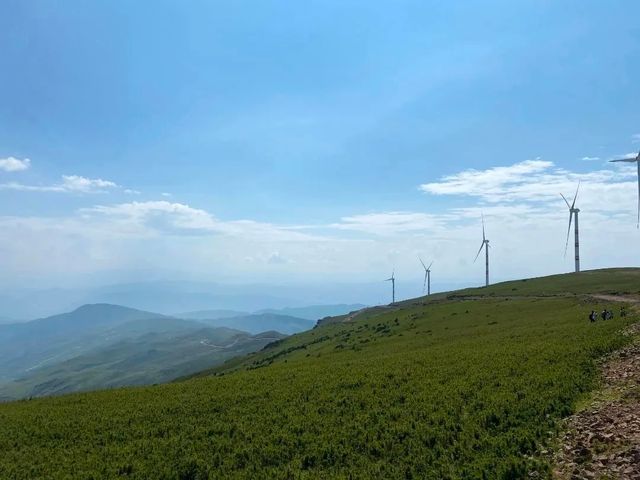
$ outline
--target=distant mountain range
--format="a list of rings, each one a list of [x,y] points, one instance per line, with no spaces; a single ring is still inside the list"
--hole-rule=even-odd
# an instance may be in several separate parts
[[[162,315],[114,305],[97,304],[83,306],[71,312],[22,323],[0,325],[0,381],[13,379],[46,364],[63,361],[95,348],[99,348],[114,340],[114,333],[109,331],[117,326],[131,321],[158,320],[157,326],[166,329],[168,317]]]
[[[267,330],[273,330],[288,334],[298,333],[314,327],[317,320],[330,316],[343,315],[366,307],[360,304],[340,304],[338,305],[318,305],[314,306],[264,310],[252,313],[229,310],[204,310],[192,312],[187,312],[176,314],[177,317],[196,320],[211,326],[223,326],[247,331],[253,333],[257,333]]]
[[[318,320],[326,317],[343,315],[366,307],[366,305],[360,304],[338,304],[336,305],[317,305],[302,307],[291,307],[279,309],[267,309],[261,310],[255,313],[272,313],[285,315],[312,320]]]
[[[92,389],[163,382],[216,365],[232,357],[256,351],[273,341],[283,338],[283,334],[272,330],[272,326],[288,332],[310,327],[308,320],[266,314],[263,322],[239,317],[245,325],[250,326],[251,333],[238,329],[228,328],[216,320],[200,321],[178,318],[110,304],[95,304],[83,306],[71,312],[26,322],[0,325],[0,398],[6,399],[55,394]]]
[[[175,281],[147,281],[149,282],[124,283],[101,286],[84,286],[69,288],[53,288],[45,289],[6,286],[0,289],[0,317],[23,320],[44,317],[73,310],[80,305],[101,303],[124,305],[146,311],[159,312],[166,315],[173,315],[177,312],[191,312],[203,310],[229,310],[242,313],[281,313],[299,317],[296,312],[288,312],[285,307],[299,307],[306,309],[307,305],[340,304],[354,303],[354,298],[363,303],[375,304],[386,300],[389,295],[387,285],[373,284],[342,285],[336,284],[309,285],[225,284],[209,282]],[[324,315],[313,312],[310,316],[301,313],[300,317],[316,320]]]
[[[259,350],[269,343],[288,335],[313,328],[317,318],[330,314],[347,313],[361,305],[340,305],[316,306],[249,313],[228,309],[195,311],[179,314],[181,318],[115,305],[102,303],[85,305],[70,312],[22,323],[0,324],[0,399],[21,398],[127,385],[138,385],[164,382],[215,366],[232,357]]]
[[[315,321],[290,316],[268,313],[245,315],[227,318],[207,319],[199,319],[201,323],[214,327],[228,327],[245,331],[255,334],[262,332],[266,330],[277,331],[288,335],[311,329],[315,326]]]
[[[173,316],[185,319],[202,320],[206,319],[210,320],[214,320],[224,318],[234,318],[236,317],[249,315],[252,313],[248,312],[231,310],[217,309],[213,309],[211,310],[201,310],[189,312],[183,312],[174,314]]]
[[[343,315],[366,307],[366,305],[358,304],[338,304],[336,305],[316,305],[301,307],[290,307],[278,309],[264,309],[252,312],[229,310],[203,310],[188,312],[177,313],[173,316],[180,318],[199,320],[214,320],[224,318],[232,318],[251,315],[262,314],[271,314],[282,315],[316,321],[325,317]]]
[[[0,386],[0,398],[19,398],[50,395],[131,385],[140,385],[166,382],[219,364],[230,358],[259,350],[269,343],[286,337],[278,332],[265,332],[255,336],[240,331],[224,328],[206,328],[187,329],[178,334],[174,332],[150,333],[118,341],[105,347],[99,348],[55,364],[39,368],[16,380]],[[134,330],[138,328],[137,321],[124,325]]]

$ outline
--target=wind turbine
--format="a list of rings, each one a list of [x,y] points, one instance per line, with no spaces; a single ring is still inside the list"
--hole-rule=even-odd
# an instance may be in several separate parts
[[[477,259],[483,248],[485,248],[485,266],[486,270],[485,275],[485,286],[489,286],[489,240],[486,238],[485,234],[484,219],[482,215],[483,238],[481,246],[474,260],[474,264]]]
[[[575,205],[580,184],[579,182],[572,204],[570,204],[561,192],[561,195],[567,205],[569,209],[569,223],[568,227],[566,243],[565,248],[565,258],[566,255],[571,227],[572,218],[575,218],[574,230],[575,238],[575,271],[576,273],[580,272],[579,240],[579,230],[578,215],[580,211]]]
[[[631,163],[635,162],[637,164],[638,180],[638,205],[637,228],[640,228],[640,150],[635,158],[618,159],[614,160],[610,160],[610,162],[627,162]]]
[[[394,272],[392,272],[392,276],[384,281],[391,281],[392,283],[392,304],[395,303],[395,281]]]
[[[425,285],[427,288],[427,295],[430,295],[430,269],[433,263],[433,260],[431,263],[427,268],[424,263],[420,257],[419,258],[419,259],[422,265],[425,270],[425,276],[423,286],[423,295],[425,291]]]

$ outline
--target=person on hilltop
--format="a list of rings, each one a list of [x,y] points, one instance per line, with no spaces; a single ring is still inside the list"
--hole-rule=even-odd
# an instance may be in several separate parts
[[[596,321],[597,317],[597,312],[596,314],[595,310],[592,310],[589,316],[590,322],[592,323]]]
[[[602,320],[607,320],[607,313],[608,313],[606,309],[605,309],[601,312],[601,316]]]

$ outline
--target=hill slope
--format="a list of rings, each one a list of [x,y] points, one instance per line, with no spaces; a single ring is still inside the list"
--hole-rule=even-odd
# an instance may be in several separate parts
[[[199,321],[210,326],[234,328],[256,334],[265,331],[277,331],[286,334],[292,334],[308,330],[314,327],[315,321],[280,314],[266,313],[260,314],[255,314],[223,318],[208,319],[202,318]]]
[[[180,320],[163,321],[164,327],[153,325],[154,331],[150,334],[145,321],[131,322],[114,329],[113,336],[122,338],[105,347],[96,349],[62,362],[33,370],[23,377],[0,387],[0,398],[19,398],[41,396],[129,385],[140,385],[165,382],[223,362],[227,359],[259,350],[269,343],[283,338],[283,334],[268,332],[255,336],[241,331],[224,328],[207,328],[194,322],[194,326]]]
[[[628,341],[620,329],[639,318],[632,316],[589,324],[586,316],[591,309],[615,308],[588,294],[615,291],[639,294],[640,270],[594,272],[510,283],[409,301],[392,308],[370,309],[346,322],[329,323],[283,340],[254,355],[233,361],[201,377],[168,385],[92,393],[0,405],[0,452],[0,478],[112,477],[126,475],[132,478],[439,478],[524,478],[534,471],[542,479],[550,474],[545,459],[537,454],[557,430],[559,422],[596,383],[595,359]]]

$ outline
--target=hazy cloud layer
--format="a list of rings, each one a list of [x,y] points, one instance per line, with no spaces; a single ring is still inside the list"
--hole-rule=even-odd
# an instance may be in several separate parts
[[[563,258],[568,212],[559,192],[572,198],[579,180],[581,185],[576,205],[581,209],[582,250],[584,269],[637,263],[635,217],[637,186],[634,166],[615,164],[588,172],[575,172],[557,168],[552,162],[538,159],[482,170],[464,170],[420,186],[425,197],[456,196],[455,206],[433,211],[385,211],[349,214],[328,224],[285,225],[245,219],[222,219],[206,210],[175,201],[157,200],[99,204],[81,209],[65,217],[0,217],[0,250],[7,261],[1,279],[5,282],[15,277],[53,277],[97,273],[114,269],[127,270],[161,269],[184,272],[201,278],[250,282],[282,278],[288,281],[311,280],[369,281],[387,276],[392,268],[397,272],[399,291],[409,292],[416,278],[414,295],[419,293],[420,266],[417,257],[438,260],[434,267],[434,289],[439,279],[476,284],[483,280],[482,266],[472,262],[481,240],[480,214],[484,214],[487,234],[492,246],[492,278],[508,278],[547,274],[571,269],[571,258]],[[116,187],[113,182],[67,177],[57,188],[85,193]]]

